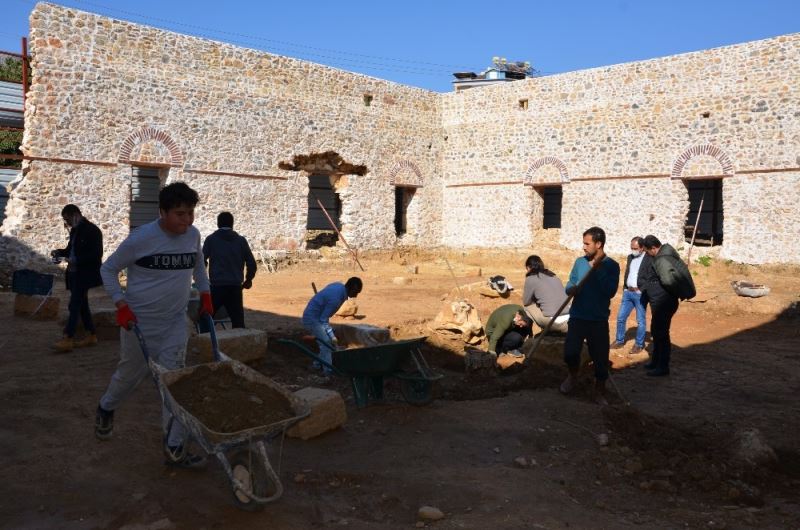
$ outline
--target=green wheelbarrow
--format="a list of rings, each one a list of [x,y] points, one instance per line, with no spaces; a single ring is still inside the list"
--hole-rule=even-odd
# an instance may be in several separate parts
[[[356,405],[360,408],[366,406],[370,399],[383,400],[384,378],[394,377],[399,380],[401,393],[406,401],[410,404],[419,406],[429,404],[433,399],[433,383],[444,376],[431,369],[419,349],[428,337],[420,337],[373,346],[332,351],[332,364],[324,360],[305,346],[295,341],[287,339],[277,339],[281,343],[291,345],[338,375],[349,377],[351,381]]]

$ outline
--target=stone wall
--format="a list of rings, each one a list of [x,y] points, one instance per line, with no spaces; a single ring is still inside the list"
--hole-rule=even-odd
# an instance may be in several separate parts
[[[75,201],[105,232],[107,250],[111,250],[127,235],[131,170],[134,165],[158,166],[170,180],[185,180],[201,193],[196,223],[204,235],[214,230],[217,211],[233,211],[237,228],[258,249],[293,248],[303,243],[307,210],[307,173],[280,170],[278,164],[295,156],[334,150],[349,163],[367,165],[366,176],[334,176],[334,185],[342,200],[341,227],[349,243],[358,248],[390,248],[393,244],[462,247],[526,247],[549,243],[556,234],[562,245],[579,250],[582,232],[592,224],[606,228],[610,253],[626,253],[631,236],[652,233],[681,248],[688,207],[687,178],[723,178],[724,236],[721,257],[751,263],[798,261],[783,249],[792,247],[800,219],[800,75],[800,33],[711,50],[489,86],[442,95],[302,61],[110,19],[48,4],[38,4],[31,15],[32,86],[27,98],[24,181],[11,192],[7,218],[0,231],[3,258],[18,265],[65,242],[58,215],[63,204]],[[563,186],[561,230],[542,230],[542,184]],[[407,233],[398,239],[394,231],[394,186],[415,188],[407,209]]]
[[[2,227],[2,236],[24,240],[35,252],[44,253],[61,240],[59,211],[64,204],[73,202],[105,229],[106,247],[111,250],[127,235],[131,165],[156,165],[169,174],[167,180],[185,180],[202,196],[195,223],[205,235],[216,229],[216,214],[223,209],[234,213],[237,229],[256,247],[296,247],[303,242],[307,208],[307,173],[279,170],[278,163],[299,155],[334,150],[350,163],[367,165],[367,176],[347,176],[348,186],[341,188],[343,230],[348,242],[360,248],[380,248],[394,245],[394,183],[421,185],[415,197],[419,219],[413,233],[417,245],[438,245],[441,186],[436,164],[440,125],[438,94],[310,63],[40,3],[31,14],[30,46],[34,79],[28,97],[23,151],[28,157],[24,183],[11,194],[9,217]]]
[[[608,231],[610,252],[624,253],[632,235],[652,233],[677,246],[683,246],[683,227],[688,208],[688,195],[681,179],[702,176],[725,177],[723,187],[725,212],[722,257],[754,263],[787,261],[783,247],[791,242],[800,224],[800,210],[785,207],[800,198],[797,182],[800,162],[800,33],[766,40],[659,59],[593,69],[445,94],[442,98],[442,122],[447,139],[442,170],[447,198],[444,204],[459,205],[463,188],[482,196],[493,221],[475,224],[468,208],[455,208],[443,215],[443,239],[448,245],[459,241],[465,225],[475,226],[465,243],[480,246],[497,245],[497,234],[519,231],[517,216],[500,214],[508,204],[529,212],[522,198],[510,203],[507,194],[528,195],[523,183],[563,183],[562,244],[578,250],[583,230],[596,223]],[[497,182],[514,182],[505,194],[494,193]],[[765,234],[781,239],[779,245],[764,245]],[[463,183],[484,184],[468,188],[447,187]],[[523,243],[537,245],[529,231]]]

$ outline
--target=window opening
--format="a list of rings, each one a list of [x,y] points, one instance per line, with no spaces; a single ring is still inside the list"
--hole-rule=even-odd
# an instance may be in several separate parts
[[[691,242],[695,224],[697,223],[697,231],[694,242],[695,246],[717,246],[723,244],[723,196],[722,191],[723,179],[688,179],[683,181],[688,191],[689,199],[689,207],[685,223],[685,242]],[[702,201],[702,211],[699,209]],[[699,223],[698,220],[698,212],[700,212]]]

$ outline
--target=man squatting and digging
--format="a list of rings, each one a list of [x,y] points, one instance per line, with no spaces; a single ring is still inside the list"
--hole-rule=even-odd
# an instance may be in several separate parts
[[[114,411],[132,392],[141,380],[150,376],[150,370],[142,354],[138,340],[130,326],[136,322],[144,336],[151,358],[169,370],[183,368],[187,342],[186,313],[193,277],[200,294],[201,305],[200,314],[214,315],[198,230],[193,226],[195,205],[199,202],[198,194],[182,181],[165,186],[159,193],[160,218],[133,231],[101,267],[104,286],[117,307],[117,322],[120,326],[120,360],[97,409],[95,433],[100,440],[111,438]],[[194,467],[204,464],[205,458],[187,453],[184,445],[187,434],[179,422],[171,422],[171,416],[164,407],[162,415],[167,463],[184,467]],[[123,269],[127,269],[127,288],[123,293],[118,276]]]
[[[498,355],[509,354],[515,357],[522,357],[520,350],[526,338],[532,335],[532,327],[533,321],[525,312],[522,306],[514,304],[505,304],[493,311],[490,316],[485,327],[485,332],[489,342],[488,351]]]
[[[616,293],[619,284],[620,268],[617,262],[605,254],[604,249],[606,238],[605,232],[600,227],[592,227],[583,232],[583,248],[585,256],[575,260],[565,290],[566,294],[574,297],[570,310],[568,328],[564,346],[564,358],[569,374],[560,387],[560,391],[566,395],[576,387],[582,347],[585,340],[594,366],[595,376],[595,396],[598,403],[605,404],[605,383],[609,376],[609,332],[610,300]]]
[[[302,319],[303,326],[315,337],[320,351],[320,358],[332,365],[332,351],[338,348],[338,341],[329,322],[330,317],[334,315],[348,298],[355,298],[362,291],[363,285],[362,280],[357,277],[351,277],[343,284],[339,282],[331,283],[317,293],[311,298],[303,312]],[[327,376],[331,374],[331,370],[326,366],[321,366],[323,374]]]

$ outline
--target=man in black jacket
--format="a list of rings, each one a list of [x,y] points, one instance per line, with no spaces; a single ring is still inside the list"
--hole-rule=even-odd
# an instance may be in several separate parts
[[[230,212],[222,212],[217,217],[218,230],[205,239],[202,250],[205,259],[209,264],[209,275],[212,300],[213,307],[217,309],[224,306],[228,312],[233,328],[244,328],[244,316],[242,290],[251,288],[253,279],[256,273],[257,265],[254,257],[246,239],[233,230],[234,217]],[[242,272],[246,265],[246,277]]]
[[[649,303],[651,307],[651,333],[653,344],[653,350],[650,362],[644,365],[648,376],[659,377],[669,375],[669,368],[671,353],[671,345],[670,332],[671,321],[679,306],[679,299],[674,290],[664,284],[657,271],[656,260],[681,260],[672,246],[666,244],[662,245],[659,239],[653,235],[649,235],[644,238],[643,246],[647,255],[640,268],[638,283],[642,292],[643,304]]]
[[[62,209],[61,216],[66,226],[70,228],[69,242],[67,248],[52,250],[51,255],[55,260],[66,259],[68,265],[66,273],[66,285],[71,294],[68,307],[69,313],[67,323],[63,331],[63,338],[53,345],[58,352],[69,352],[75,347],[97,345],[97,338],[88,301],[88,289],[102,285],[100,270],[103,253],[102,232],[98,227],[83,217],[79,208],[73,204],[68,204]],[[74,338],[79,317],[87,334],[83,339],[76,341]]]

